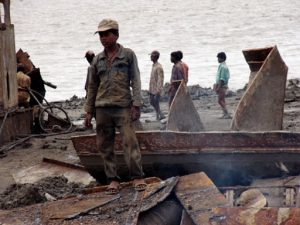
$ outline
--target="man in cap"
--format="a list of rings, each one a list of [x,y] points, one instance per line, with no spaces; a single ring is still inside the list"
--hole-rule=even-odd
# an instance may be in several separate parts
[[[164,119],[165,117],[161,111],[160,109],[160,105],[159,105],[161,93],[163,89],[164,77],[164,72],[162,66],[158,61],[160,54],[160,53],[156,50],[152,52],[150,58],[153,63],[150,78],[149,88],[150,98],[150,103],[154,108],[156,112],[156,119],[159,120]]]
[[[87,96],[88,87],[89,79],[90,74],[92,70],[92,67],[90,66],[95,56],[95,53],[93,51],[89,50],[88,50],[85,55],[86,60],[88,61],[89,65],[87,73],[85,85],[86,95]]]
[[[101,154],[104,164],[104,169],[109,185],[107,188],[107,194],[113,194],[118,193],[120,185],[120,179],[117,172],[114,149],[115,131],[116,127],[120,131],[123,147],[125,161],[129,169],[130,176],[133,181],[133,186],[137,191],[144,190],[147,185],[143,179],[144,175],[142,168],[141,155],[138,142],[133,128],[132,121],[138,120],[140,116],[140,108],[142,104],[140,74],[137,59],[135,54],[132,50],[117,43],[119,36],[119,29],[118,24],[115,20],[109,19],[103,19],[99,24],[97,32],[99,35],[100,41],[105,49],[96,56],[91,65],[92,69],[90,79],[88,86],[88,93],[85,106],[86,116],[85,122],[86,126],[90,126],[94,108],[96,113],[97,147]]]
[[[232,118],[228,112],[227,108],[226,107],[225,97],[227,89],[228,89],[228,82],[230,77],[230,73],[225,61],[226,61],[226,54],[223,52],[219,52],[217,55],[218,60],[219,64],[217,73],[216,78],[216,83],[214,86],[214,88],[218,96],[218,102],[222,109],[223,113],[222,119],[230,119]]]

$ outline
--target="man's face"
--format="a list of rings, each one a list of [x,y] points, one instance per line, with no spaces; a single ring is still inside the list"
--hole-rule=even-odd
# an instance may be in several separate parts
[[[152,53],[150,57],[152,62],[153,62],[157,61],[157,57],[158,59],[157,55],[153,54]]]
[[[99,32],[99,37],[100,41],[104,47],[105,48],[109,48],[115,45],[118,39],[118,36],[114,34],[111,31],[107,30],[109,31]]]
[[[225,60],[220,57],[218,57],[218,62],[220,63],[225,62],[223,61]]]

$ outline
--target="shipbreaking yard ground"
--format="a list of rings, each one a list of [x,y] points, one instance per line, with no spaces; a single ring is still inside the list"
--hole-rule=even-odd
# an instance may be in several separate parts
[[[161,224],[184,225],[214,224],[247,225],[264,224],[293,225],[299,224],[300,212],[299,170],[300,166],[299,99],[299,81],[291,81],[289,91],[285,88],[288,69],[281,57],[276,46],[266,48],[244,50],[243,53],[251,71],[247,89],[242,96],[236,95],[228,99],[229,112],[234,112],[233,120],[219,120],[220,112],[215,96],[201,99],[193,102],[182,84],[172,105],[166,126],[169,130],[157,132],[165,125],[142,118],[144,130],[153,130],[148,132],[142,131],[137,134],[139,140],[146,173],[148,186],[145,191],[137,192],[133,190],[131,182],[123,182],[120,193],[113,196],[104,195],[105,186],[101,186],[101,160],[95,148],[95,135],[83,136],[94,132],[90,131],[49,135],[37,135],[29,136],[19,132],[24,130],[28,132],[31,124],[30,110],[25,112],[19,110],[12,112],[18,105],[17,93],[14,27],[6,17],[5,24],[1,24],[1,42],[0,79],[1,89],[0,96],[1,122],[0,149],[1,163],[0,174],[1,178],[0,187],[1,197],[0,224],[22,225],[35,224],[76,224],[157,225]],[[121,173],[125,171],[122,166],[122,151],[117,137],[116,145],[119,164]],[[76,181],[82,184],[65,183],[65,194],[57,189],[59,181]],[[83,113],[82,105],[76,105],[76,110],[71,110],[70,114],[75,112]],[[46,183],[49,176],[55,177],[57,183]],[[181,114],[187,114],[186,122],[192,127],[187,127]],[[12,138],[18,138],[17,142],[5,145]],[[28,119],[22,120],[22,113],[26,114]],[[94,176],[99,183],[92,178],[90,174]],[[5,17],[9,14],[6,8]],[[228,132],[234,129],[238,132]],[[41,177],[44,183],[40,185]],[[51,117],[57,122],[61,121]]]
[[[204,221],[210,221],[206,224],[259,224],[263,221],[267,224],[271,224],[275,219],[283,222],[277,224],[297,224],[296,219],[299,215],[298,208],[294,208],[299,201],[297,197],[299,182],[299,177],[287,177],[283,168],[282,172],[283,178],[264,180],[258,180],[246,186],[224,185],[220,182],[216,188],[213,179],[206,174],[200,173],[211,186],[207,187],[202,190],[209,199],[200,200],[195,197],[186,197],[187,203],[181,202],[175,192],[175,186],[169,186],[159,189],[166,183],[153,179],[149,181],[154,182],[153,190],[161,189],[157,193],[156,200],[150,201],[141,201],[145,208],[155,205],[154,210],[163,213],[166,208],[174,210],[174,213],[181,214],[181,224],[200,224]],[[102,194],[105,187],[98,186],[86,190],[83,195],[51,202],[0,212],[0,221],[5,224],[34,224],[37,220],[41,224],[121,224],[128,220],[128,224],[135,224],[137,218],[141,221],[148,221],[147,217],[143,211],[136,210],[137,203],[132,200],[140,198],[134,193],[130,184],[125,183],[120,195],[108,197]],[[71,136],[89,135],[93,131],[86,131],[41,138],[31,138],[23,144],[7,152],[7,156],[1,159],[1,180],[0,187],[3,192],[8,186],[16,181],[36,182],[35,178],[40,178],[48,175],[38,173],[46,168],[48,174],[57,175],[63,175],[63,172],[57,172],[58,167],[60,171],[67,171],[71,180],[70,170],[75,170],[75,174],[83,169],[76,167],[80,162],[71,140]],[[247,208],[233,206],[240,195],[243,191],[253,188],[259,189],[263,193],[268,193],[268,200],[270,208],[262,208],[254,210]],[[217,127],[224,130],[228,129],[231,121],[218,119],[220,112],[217,105],[211,102],[206,109],[207,103],[201,106],[204,110],[199,112],[205,127],[213,130]],[[292,120],[297,121],[299,103],[295,101],[286,104],[287,113],[284,117],[284,125],[296,132],[299,126],[295,126]],[[159,129],[162,125],[154,120],[154,113],[142,115],[141,121],[145,129]],[[231,111],[236,105],[237,97],[232,97],[227,99]],[[201,196],[194,193],[192,186],[190,191],[188,187],[182,195]],[[199,173],[186,174],[194,181]],[[216,201],[208,194],[211,190],[217,197]],[[62,165],[56,162],[65,162],[75,166]],[[202,103],[194,101],[197,109]],[[125,197],[129,192],[130,201]],[[195,206],[192,199],[198,200]],[[163,110],[167,107],[163,102]],[[153,121],[146,124],[145,120]],[[184,179],[184,175],[177,179]],[[204,205],[197,205],[202,201]],[[202,189],[196,188],[200,193]],[[283,165],[278,164],[278,168]],[[169,220],[172,218],[165,217]],[[213,122],[213,126],[209,126]],[[63,170],[60,168],[68,168]]]

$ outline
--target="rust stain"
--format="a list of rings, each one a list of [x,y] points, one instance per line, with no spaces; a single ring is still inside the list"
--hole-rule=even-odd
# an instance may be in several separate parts
[[[160,154],[205,153],[278,153],[283,151],[291,153],[293,152],[300,153],[300,134],[298,133],[276,131],[272,132],[189,132],[156,131],[155,131],[140,131],[135,133],[141,147],[141,152],[145,154]],[[88,155],[99,154],[99,153],[96,147],[96,134],[90,135],[73,136],[72,139],[73,144],[78,155]],[[119,133],[116,133],[115,148],[118,154],[122,154],[122,146]]]
[[[278,130],[282,129],[284,105],[285,90],[288,68],[279,53],[276,45],[271,48],[259,49],[251,49],[243,51],[245,58],[249,65],[251,70],[251,74],[247,89],[243,95],[236,108],[234,117],[231,124],[231,130],[265,131]],[[272,101],[270,101],[270,96],[272,96]]]
[[[178,199],[188,214],[196,225],[204,224],[208,224],[211,217],[211,209],[218,206],[227,206],[228,204],[227,200],[226,200],[224,195],[221,194],[211,180],[207,177],[205,173],[201,172],[202,173],[191,174],[186,176],[180,177],[179,183],[176,185],[175,193]]]

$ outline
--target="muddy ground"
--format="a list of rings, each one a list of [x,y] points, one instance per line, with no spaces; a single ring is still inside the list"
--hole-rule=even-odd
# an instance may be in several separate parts
[[[44,157],[71,163],[80,163],[70,139],[71,136],[93,133],[94,130],[77,129],[76,132],[46,137],[34,137],[6,152],[0,160],[0,175],[1,179],[0,186],[0,208],[5,209],[46,201],[45,193],[49,193],[48,197],[59,198],[75,193],[79,193],[83,187],[79,184],[67,183],[63,177],[47,178],[35,184],[28,184],[24,185],[16,184],[13,177],[16,172],[22,169],[41,163]],[[230,130],[230,124],[231,120],[218,118],[222,115],[219,105],[217,103],[217,97],[210,88],[206,89],[196,86],[190,87],[190,91],[194,104],[207,131],[225,131]],[[287,85],[284,114],[283,130],[300,132],[300,93],[299,80],[290,80]],[[74,97],[69,100],[62,102],[55,102],[55,104],[64,108],[73,122],[78,128],[82,128],[82,124],[84,116],[83,104],[85,99]],[[147,92],[143,92],[143,96],[145,105],[142,110],[141,121],[144,130],[162,130],[166,125],[156,120],[154,111],[149,104]],[[226,99],[229,111],[233,114],[236,107],[243,93],[243,89],[236,92],[230,92]],[[168,112],[167,98],[163,94],[161,105],[162,110],[166,116]]]

